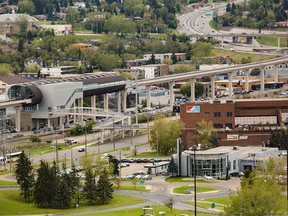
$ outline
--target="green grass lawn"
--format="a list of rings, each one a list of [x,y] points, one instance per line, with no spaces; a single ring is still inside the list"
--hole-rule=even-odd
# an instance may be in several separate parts
[[[188,190],[193,191],[193,186],[189,187],[191,186],[183,186],[175,188],[173,190],[174,193],[184,194],[188,194],[187,193]],[[205,187],[198,187],[197,185],[196,190],[197,193],[208,192],[214,191],[217,189]]]
[[[120,186],[120,190],[128,190],[143,191],[148,192],[151,190],[146,190],[146,186],[142,185],[135,185],[137,186],[130,184],[132,185],[122,184]],[[114,184],[113,187],[114,189],[118,190],[118,186]]]
[[[252,62],[255,62],[263,60],[268,60],[277,57],[276,55],[267,55],[255,54],[243,53],[230,51],[226,50],[216,49],[214,48],[212,51],[212,56],[228,56],[232,59],[234,63],[240,63],[241,61],[241,59],[250,57]]]
[[[137,216],[142,215],[142,208],[134,208],[130,209],[126,209],[118,211],[107,212],[97,213],[91,213],[85,215],[89,216],[87,215],[95,216],[93,215],[110,216],[117,216],[121,215],[126,216]],[[183,214],[190,215],[188,216],[194,215],[194,212],[185,210],[172,209],[172,213],[170,209],[165,206],[161,205],[157,205],[159,206],[151,206],[149,207],[153,208],[154,215],[159,215],[159,212],[166,212],[165,216],[173,216]],[[210,214],[199,212],[197,212],[197,216],[208,216],[219,215],[217,214]],[[150,212],[146,212],[146,214],[152,213]]]
[[[263,37],[261,38],[257,38],[257,42],[261,44],[262,45],[277,47],[278,47],[278,38],[276,37],[274,38],[273,36],[272,38],[268,37]],[[286,38],[281,37],[280,40],[280,47],[286,47]]]
[[[194,182],[194,180],[192,179],[187,179],[186,177],[186,179],[182,177],[169,177],[164,180],[167,182]],[[208,181],[203,179],[196,179],[196,182],[199,183],[213,183],[212,181]]]
[[[89,206],[81,202],[78,209],[73,208],[65,210],[49,209],[42,209],[38,208],[32,203],[25,203],[19,195],[19,191],[12,190],[14,191],[0,191],[0,200],[1,206],[0,211],[0,215],[19,215],[24,214],[22,215],[29,214],[68,214],[78,212],[83,212],[87,211],[105,209],[109,209],[121,206],[126,206],[141,203],[146,201],[140,198],[128,196],[114,194],[114,198],[110,202],[109,204],[98,206],[97,205]]]
[[[0,180],[0,187],[13,187],[18,186],[18,185],[16,181],[10,181]]]
[[[142,152],[144,153],[140,153],[135,156],[129,156],[129,158],[166,158],[170,156],[157,155],[157,152]]]
[[[232,203],[229,197],[227,196],[225,197],[209,198],[202,200],[198,200],[197,202],[197,206],[199,207],[208,209],[211,208],[213,201],[215,204],[215,209],[224,211],[223,210],[225,209],[223,208]],[[194,205],[194,201],[185,201],[184,203],[191,205]]]

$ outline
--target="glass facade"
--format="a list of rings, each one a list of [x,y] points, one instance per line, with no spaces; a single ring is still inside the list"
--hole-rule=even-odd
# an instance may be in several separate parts
[[[196,157],[196,176],[202,176],[207,175],[205,176],[223,177],[227,174],[225,172],[226,170],[226,158],[224,157],[225,158],[206,160],[197,160],[197,154]],[[193,156],[192,154],[191,157],[191,176],[195,175],[193,170],[194,166],[193,161],[194,163]]]

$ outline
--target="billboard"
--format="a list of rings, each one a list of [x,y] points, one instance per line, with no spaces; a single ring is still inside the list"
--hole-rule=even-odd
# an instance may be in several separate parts
[[[238,134],[227,134],[227,140],[238,140],[239,138]]]
[[[200,113],[200,106],[194,106],[188,105],[190,106],[186,106],[186,113]]]

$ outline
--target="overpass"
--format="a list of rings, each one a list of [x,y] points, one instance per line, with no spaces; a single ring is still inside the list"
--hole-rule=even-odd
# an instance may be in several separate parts
[[[260,89],[262,93],[265,89],[264,76],[264,71],[266,66],[273,66],[275,73],[275,82],[278,82],[278,65],[285,64],[288,62],[288,55],[285,56],[263,61],[251,63],[232,66],[225,68],[209,70],[199,71],[193,71],[181,74],[167,75],[169,76],[150,78],[152,79],[146,79],[137,81],[137,86],[146,86],[147,96],[147,107],[150,103],[150,89],[151,85],[156,84],[169,83],[170,101],[170,106],[173,106],[174,98],[173,92],[173,88],[174,82],[186,80],[190,80],[191,84],[191,92],[194,92],[194,94],[191,94],[191,101],[194,102],[195,100],[195,79],[198,78],[209,76],[211,77],[212,93],[212,99],[216,98],[215,97],[215,85],[214,83],[215,79],[215,75],[227,73],[229,82],[229,96],[231,97],[233,92],[232,91],[232,76],[233,72],[241,71],[245,71],[245,89],[247,92],[249,87],[248,85],[249,75],[249,71],[257,67],[261,69],[260,76]],[[130,88],[136,86],[135,81],[127,81],[126,88]]]

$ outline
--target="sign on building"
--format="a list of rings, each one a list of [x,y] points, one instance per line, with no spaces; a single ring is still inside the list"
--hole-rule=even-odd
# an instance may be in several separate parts
[[[238,140],[239,138],[238,134],[227,134],[227,140]]]
[[[200,106],[186,106],[186,113],[200,113]]]

